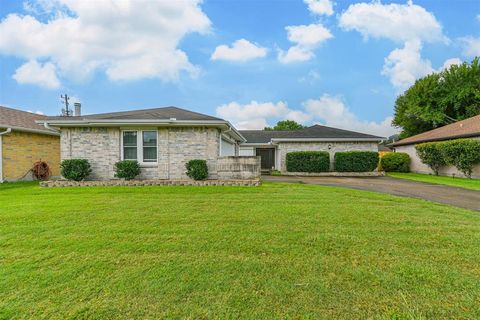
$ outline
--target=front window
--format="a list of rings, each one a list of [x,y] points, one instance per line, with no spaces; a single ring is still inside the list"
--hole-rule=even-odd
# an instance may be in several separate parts
[[[135,131],[123,131],[122,142],[122,158],[125,160],[136,160],[142,163],[153,163],[157,162],[157,131],[148,130],[142,131]]]

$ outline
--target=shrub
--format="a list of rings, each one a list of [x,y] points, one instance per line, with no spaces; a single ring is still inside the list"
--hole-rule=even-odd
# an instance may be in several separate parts
[[[440,168],[446,165],[443,153],[440,148],[440,144],[436,142],[425,143],[419,144],[415,146],[416,152],[421,161],[425,164],[429,166],[437,176]]]
[[[195,180],[205,180],[208,176],[208,169],[206,160],[202,160],[196,159],[195,160],[191,160],[186,163],[186,167],[187,171],[186,172],[187,176]]]
[[[301,151],[297,152],[293,152],[287,153],[286,158],[286,167],[287,171],[292,172],[324,172],[329,171],[330,167],[329,153],[325,151]]]
[[[460,139],[438,143],[439,145],[446,163],[454,166],[466,176],[470,178],[472,173],[473,167],[476,164],[480,163],[480,140],[470,139]]]
[[[140,164],[135,160],[122,160],[124,161],[119,161],[115,163],[115,177],[127,179],[125,180],[131,180],[133,179],[141,173]]]
[[[46,180],[50,177],[51,173],[51,171],[47,163],[44,161],[39,160],[34,163],[32,169],[32,174],[35,179],[40,180]]]
[[[387,172],[410,172],[410,158],[407,153],[397,152],[388,152],[384,156],[380,158],[380,163],[383,170]]]
[[[351,151],[347,152],[336,152],[334,161],[335,163],[335,170],[339,172],[369,172],[374,170],[378,167],[379,159],[378,152],[368,151]]]
[[[61,172],[62,176],[69,180],[80,181],[85,179],[91,172],[91,167],[87,159],[70,159],[68,160],[63,160],[61,163]]]

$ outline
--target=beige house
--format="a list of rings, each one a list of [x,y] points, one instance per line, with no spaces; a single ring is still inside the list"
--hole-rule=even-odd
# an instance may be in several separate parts
[[[49,129],[35,122],[46,118],[45,116],[0,106],[0,182],[7,181],[28,180],[32,179],[31,169],[34,163],[39,160],[46,161],[52,172],[52,177],[58,177],[60,174],[59,164],[60,160],[60,140],[59,133]]]
[[[416,152],[415,145],[426,142],[430,142],[451,140],[463,138],[469,138],[480,139],[480,115],[478,115],[473,117],[460,121],[429,131],[404,139],[398,141],[389,145],[391,147],[397,152],[403,152],[409,154],[411,160],[410,169],[412,172],[428,174],[433,174],[433,171],[426,165],[422,163]],[[439,170],[439,175],[452,176],[465,176],[453,166],[445,166]],[[472,173],[472,178],[480,178],[480,165],[476,165]]]

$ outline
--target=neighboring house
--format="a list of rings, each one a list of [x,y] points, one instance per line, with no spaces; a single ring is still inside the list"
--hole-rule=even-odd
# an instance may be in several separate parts
[[[57,132],[47,129],[43,126],[36,123],[35,121],[47,118],[41,115],[0,106],[0,182],[7,181],[28,180],[32,179],[31,170],[34,163],[39,160],[47,162],[52,172],[52,176],[59,176],[60,148],[60,138]]]
[[[192,159],[203,159],[207,161],[210,179],[246,177],[238,172],[240,166],[233,157],[226,157],[238,155],[239,144],[245,141],[244,137],[226,120],[174,107],[152,109],[68,117],[48,117],[40,121],[47,127],[51,127],[59,130],[61,137],[61,159],[81,158],[89,160],[92,167],[92,173],[89,179],[114,179],[114,164],[120,160],[137,160],[141,166],[141,174],[138,179],[187,179],[185,166],[186,162]],[[236,168],[238,175],[227,175]],[[250,169],[254,172],[253,164]]]
[[[319,125],[315,125],[304,129],[289,131],[240,130],[240,133],[248,140],[240,146],[240,155],[254,155],[261,156],[261,166],[263,170],[268,170],[275,169],[285,173],[286,170],[286,154],[293,151],[326,151],[330,152],[331,170],[333,167],[334,153],[341,151],[378,151],[378,144],[385,138],[367,134],[339,129]]]
[[[416,152],[415,145],[420,143],[450,140],[465,138],[471,138],[480,139],[480,115],[479,115],[460,121],[413,136],[403,139],[389,145],[391,147],[397,152],[403,152],[408,153],[411,159],[410,168],[412,172],[432,174],[434,172],[426,165],[422,163]],[[447,166],[440,169],[439,174],[442,175],[449,175],[462,176],[464,175],[453,166]],[[476,165],[471,176],[475,178],[480,178],[480,165]]]

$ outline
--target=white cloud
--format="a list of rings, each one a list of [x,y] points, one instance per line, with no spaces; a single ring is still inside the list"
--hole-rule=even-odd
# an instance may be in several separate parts
[[[416,79],[431,73],[434,71],[429,60],[422,59],[421,54],[421,43],[418,41],[410,41],[405,43],[404,48],[393,50],[385,60],[385,63],[383,67],[382,74],[388,76],[393,85],[399,92],[403,91],[413,84]]]
[[[392,117],[387,117],[382,122],[365,121],[361,120],[349,110],[340,97],[332,96],[325,94],[318,99],[311,99],[302,103],[303,110],[289,108],[287,104],[281,101],[276,103],[270,102],[261,103],[254,101],[243,105],[236,102],[232,102],[218,107],[216,111],[218,116],[231,121],[238,129],[262,129],[266,126],[271,126],[280,120],[293,120],[299,123],[304,124],[320,123],[329,126],[384,136],[388,136],[399,131],[391,126]]]
[[[290,41],[296,44],[289,48],[286,52],[282,50],[279,51],[278,58],[281,63],[289,63],[309,60],[316,55],[312,52],[322,43],[334,37],[333,36],[330,31],[321,24],[309,24],[311,25],[288,26],[286,28],[289,41]]]
[[[468,57],[471,57],[480,56],[480,37],[477,38],[469,36],[471,37],[465,37],[460,39],[461,42],[463,46],[463,54]]]
[[[367,3],[359,3],[350,5],[345,12],[342,13],[339,21],[340,27],[346,30],[355,30],[362,34],[366,39],[371,37],[376,38],[386,38],[400,43],[408,41],[417,40],[429,42],[448,41],[447,37],[443,36],[442,27],[433,14],[429,12],[422,7],[409,2],[406,4],[383,4],[378,1]]]
[[[313,13],[313,14],[330,16],[334,13],[333,9],[333,5],[332,1],[328,0],[304,0],[304,1],[308,6],[309,11]]]
[[[438,71],[440,71],[448,69],[453,65],[461,65],[463,61],[458,58],[450,58],[445,61],[443,65]]]
[[[234,42],[231,47],[224,45],[217,46],[215,50],[211,56],[211,60],[218,60],[239,61],[243,62],[257,58],[265,57],[267,53],[267,49],[256,45],[244,39],[241,39]]]
[[[340,97],[332,96],[325,94],[318,99],[310,99],[304,102],[303,105],[305,111],[322,124],[347,130],[357,131],[370,134],[375,134],[387,137],[399,131],[390,125],[394,117],[386,117],[382,122],[365,121],[358,119],[358,117],[350,111]]]
[[[167,81],[174,81],[182,71],[194,75],[199,71],[190,63],[186,54],[177,47],[183,36],[193,32],[204,33],[210,31],[210,21],[200,8],[200,0],[182,1],[162,1],[134,0],[112,1],[37,0],[28,2],[34,14],[38,7],[50,13],[50,18],[45,22],[30,15],[9,14],[0,24],[0,54],[13,55],[30,60],[41,59],[53,64],[60,75],[66,77],[82,78],[87,77],[97,70],[105,71],[108,77],[113,80],[131,80],[145,78],[157,78]]]
[[[24,84],[31,84],[50,89],[55,89],[60,86],[60,82],[57,77],[55,65],[51,63],[44,63],[43,65],[35,60],[31,60],[21,66],[17,69],[12,77],[14,79],[19,83]]]
[[[44,113],[43,112],[38,110],[34,112],[35,111],[27,110],[27,112],[34,113],[40,115],[44,115]]]

